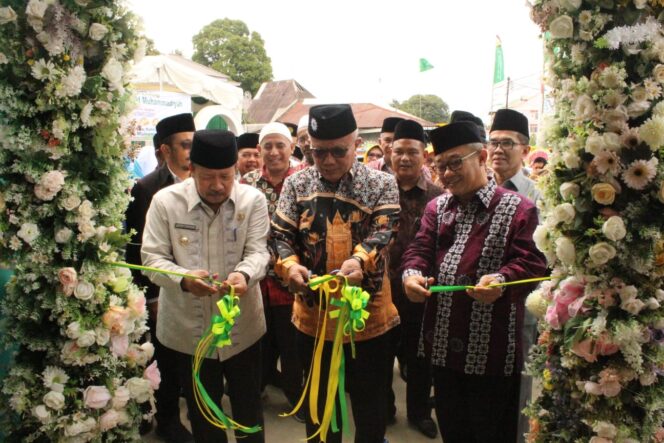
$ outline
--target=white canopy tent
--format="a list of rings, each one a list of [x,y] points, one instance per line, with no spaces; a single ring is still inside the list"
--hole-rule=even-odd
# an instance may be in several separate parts
[[[157,55],[144,57],[132,70],[132,82],[136,90],[154,91],[159,90],[177,91],[193,96],[200,96],[210,101],[214,108],[214,112],[198,112],[195,118],[197,128],[202,129],[206,128],[209,121],[216,116],[223,118],[230,130],[237,134],[243,132],[242,119],[243,92],[236,82],[229,79],[226,75],[177,55]]]

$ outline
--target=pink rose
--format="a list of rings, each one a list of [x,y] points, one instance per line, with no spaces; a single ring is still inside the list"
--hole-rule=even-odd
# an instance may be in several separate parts
[[[559,289],[554,296],[554,298],[557,302],[561,304],[568,305],[578,298],[583,296],[585,288],[585,284],[579,281],[576,277],[571,277],[561,281]]]
[[[125,356],[128,350],[129,342],[127,335],[114,335],[111,339],[111,346],[110,348],[113,354],[117,357],[121,357]]]
[[[602,437],[595,436],[590,439],[589,443],[613,443],[613,440]]]
[[[600,293],[597,298],[598,299],[598,303],[603,307],[608,309],[610,307],[615,305],[616,301],[612,290],[605,290]]]
[[[611,355],[619,351],[619,346],[618,346],[612,342],[607,332],[603,332],[595,344],[599,354],[604,356]]]
[[[120,414],[115,409],[110,409],[101,416],[99,420],[99,426],[101,431],[106,431],[115,427],[119,424],[120,418]]]
[[[596,395],[597,396],[602,395],[602,391],[601,387],[598,383],[587,381],[584,385],[584,390],[588,393],[592,395]]]
[[[602,393],[607,397],[613,397],[617,396],[620,392],[621,390],[621,386],[619,382],[617,381],[609,381],[611,382],[601,383],[601,385]]]
[[[72,295],[77,284],[77,273],[75,269],[71,267],[61,268],[58,272],[58,278],[61,285],[63,293],[68,296]]]
[[[89,386],[84,392],[84,400],[85,406],[95,409],[100,409],[105,407],[111,399],[111,395],[107,388],[103,386]]]
[[[587,307],[586,309],[583,305],[586,299],[586,295],[577,299],[571,303],[567,306],[570,317],[576,317],[579,313],[583,314],[584,313],[589,309]]]
[[[664,443],[664,427],[660,427],[656,432],[654,438],[657,443]]]
[[[128,389],[123,386],[119,386],[115,391],[112,401],[112,407],[115,409],[121,409],[125,407],[128,402],[130,398],[130,393]]]
[[[159,389],[159,387],[161,380],[160,372],[157,365],[157,361],[153,361],[144,371],[143,377],[149,381],[152,389],[155,390]]]
[[[131,291],[128,295],[127,300],[127,305],[128,309],[132,312],[134,316],[139,317],[145,313],[146,309],[146,301],[145,297],[142,293],[138,292]]]
[[[545,321],[549,324],[550,324],[552,328],[556,329],[560,329],[561,325],[558,315],[557,310],[555,305],[550,305],[547,309],[545,316]]]
[[[126,323],[129,317],[129,311],[123,307],[117,306],[110,306],[108,311],[103,315],[102,320],[103,324],[114,334],[124,334],[126,327]]]
[[[571,351],[578,356],[591,363],[597,360],[598,349],[593,340],[589,339],[585,339],[576,343],[572,346]]]

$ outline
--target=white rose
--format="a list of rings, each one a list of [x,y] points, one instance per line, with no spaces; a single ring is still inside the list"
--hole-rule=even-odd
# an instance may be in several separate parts
[[[74,296],[79,299],[85,301],[90,299],[94,296],[95,288],[92,283],[85,281],[79,281],[74,291]]]
[[[553,209],[553,216],[556,223],[566,223],[564,224],[570,223],[574,220],[575,216],[575,210],[573,205],[569,203],[564,203],[557,206]]]
[[[3,25],[11,22],[16,21],[17,15],[15,11],[10,7],[3,7],[1,8],[0,9],[0,25]]]
[[[644,9],[647,4],[647,1],[649,0],[634,0],[634,2],[633,2],[636,9]]]
[[[658,300],[654,297],[650,297],[646,302],[646,307],[651,310],[654,310],[659,309],[660,305],[661,306]]]
[[[96,343],[100,346],[104,346],[105,345],[109,342],[110,338],[110,331],[104,327],[97,327],[95,330],[96,339]]]
[[[625,106],[620,105],[616,107],[611,109],[607,109],[603,114],[602,119],[607,126],[608,131],[619,131],[623,129],[627,123],[628,117],[627,108],[626,110]]]
[[[577,10],[580,6],[582,2],[582,0],[559,0],[559,5],[564,9],[567,11],[571,12]]]
[[[584,94],[579,97],[576,101],[575,106],[575,110],[576,120],[579,121],[588,120],[592,118],[596,111],[595,103],[591,97]]]
[[[68,242],[71,238],[73,234],[73,232],[68,228],[63,228],[59,230],[58,230],[55,235],[55,241],[58,243],[64,243]]]
[[[102,70],[102,77],[106,78],[113,89],[119,89],[122,85],[122,79],[124,72],[122,64],[115,59],[111,57],[107,62]]]
[[[607,150],[616,151],[620,150],[622,143],[619,135],[613,132],[607,132],[603,134],[602,139],[603,145]],[[593,155],[597,155],[597,153],[593,153]]]
[[[648,371],[639,376],[639,381],[642,386],[649,386],[653,384],[657,379],[657,374],[652,371]]]
[[[600,242],[590,247],[589,252],[589,256],[591,261],[597,266],[605,264],[610,260],[615,257],[616,251],[614,247],[608,243],[604,242]]]
[[[48,7],[48,3],[44,1],[38,0],[30,0],[27,6],[26,11],[26,15],[34,18],[43,19],[45,13]]]
[[[36,224],[32,223],[26,223],[21,226],[19,231],[17,232],[17,236],[26,242],[27,244],[31,245],[34,240],[39,236],[40,232]]]
[[[568,200],[573,197],[575,198],[579,196],[580,191],[580,187],[578,184],[570,182],[566,182],[560,185],[559,191],[561,196],[563,200]]]
[[[114,409],[120,409],[124,408],[130,399],[131,395],[130,390],[123,386],[119,386],[115,391],[111,404]]]
[[[611,439],[615,437],[617,433],[616,427],[610,423],[602,421],[597,421],[593,427],[593,431],[600,437],[607,438]]]
[[[93,106],[91,102],[88,102],[82,109],[80,115],[80,119],[83,126],[84,127],[88,127],[92,126],[93,122],[91,118],[91,114],[93,109]]]
[[[572,18],[566,15],[558,17],[551,22],[549,30],[552,38],[556,39],[563,38],[571,38],[573,35],[574,27]]]
[[[33,408],[32,413],[34,417],[38,419],[41,423],[47,423],[50,419],[50,412],[46,407],[45,405],[41,404]]]
[[[548,238],[548,234],[549,230],[546,226],[542,225],[538,225],[535,230],[533,234],[533,239],[535,243],[537,248],[541,251],[545,251],[549,249],[550,242]]]
[[[90,26],[89,31],[89,35],[91,39],[95,41],[99,41],[103,39],[104,37],[108,32],[108,28],[105,26],[99,23],[94,23]]]
[[[637,102],[646,101],[648,96],[646,89],[642,86],[638,86],[634,88],[633,88],[630,93],[630,97],[632,98],[632,101]]]
[[[152,359],[155,350],[154,345],[150,342],[146,342],[142,344],[141,343],[140,347],[143,352],[144,352],[147,359],[148,360]]]
[[[152,390],[151,389],[149,380],[141,378],[133,377],[127,381],[126,386],[130,393],[131,397],[139,403],[145,402],[149,400]]]
[[[93,224],[89,222],[83,222],[78,224],[78,229],[81,234],[77,237],[81,241],[85,241],[95,236],[96,231]]]
[[[55,193],[52,192],[40,184],[36,184],[34,188],[34,193],[36,197],[43,201],[48,201],[52,200],[55,196]]]
[[[602,232],[609,240],[616,241],[623,239],[626,235],[626,230],[624,222],[622,218],[618,216],[612,216],[607,220],[605,221],[602,227]]]
[[[594,133],[588,136],[586,140],[585,147],[584,146],[585,151],[593,155],[597,155],[600,151],[603,146],[603,139],[602,135]]]
[[[633,102],[628,106],[627,110],[628,114],[631,118],[635,118],[643,115],[649,110],[651,105],[649,101],[640,101],[638,102]]]
[[[78,213],[83,217],[86,219],[90,219],[95,213],[94,208],[93,210],[92,204],[93,203],[88,200],[86,200],[82,202],[78,208]]]
[[[81,331],[80,323],[77,321],[75,321],[70,323],[67,327],[66,333],[67,337],[68,337],[72,339],[77,339],[80,337]]]
[[[44,404],[50,408],[54,410],[59,410],[63,408],[65,404],[65,398],[63,394],[59,392],[51,391],[44,395],[43,400]]]
[[[658,64],[653,70],[653,76],[656,81],[660,83],[664,83],[664,65],[660,64]]]
[[[79,336],[76,342],[79,347],[88,347],[93,345],[96,341],[96,336],[94,331],[90,330],[86,330]]]
[[[99,420],[99,426],[101,431],[106,431],[115,427],[119,424],[120,420],[120,414],[115,409],[110,409],[101,416]]]
[[[69,195],[65,198],[61,202],[63,209],[67,210],[68,211],[72,211],[78,207],[81,203],[81,201],[79,197],[75,195]]]
[[[576,256],[575,246],[572,240],[568,237],[563,236],[557,239],[555,243],[556,245],[556,255],[564,265],[574,265]]]
[[[581,163],[581,160],[577,153],[573,151],[567,151],[562,154],[563,161],[567,168],[574,169],[579,168]]]
[[[621,303],[620,308],[627,312],[631,313],[633,315],[638,315],[642,311],[645,306],[644,302],[637,298],[632,298]]]
[[[593,40],[593,34],[590,32],[585,30],[581,30],[580,32],[579,30],[579,37],[580,39],[585,41],[589,41]]]
[[[78,420],[66,426],[64,434],[68,437],[72,437],[89,432],[95,429],[97,425],[97,423],[95,419],[91,417],[88,417],[84,420]],[[88,441],[87,440],[82,441]]]

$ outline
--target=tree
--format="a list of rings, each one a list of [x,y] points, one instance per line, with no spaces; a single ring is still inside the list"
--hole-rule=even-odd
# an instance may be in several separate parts
[[[243,21],[225,18],[214,21],[206,26],[192,38],[195,50],[192,59],[197,62],[213,68],[227,75],[233,80],[239,82],[243,90],[250,91],[253,96],[262,83],[272,79],[272,72],[271,59],[267,56],[264,46],[264,42],[259,33],[251,32]]]
[[[435,95],[422,95],[418,94],[411,97],[401,103],[394,99],[390,106],[434,123],[439,123],[448,121],[449,117],[449,107],[443,99]]]

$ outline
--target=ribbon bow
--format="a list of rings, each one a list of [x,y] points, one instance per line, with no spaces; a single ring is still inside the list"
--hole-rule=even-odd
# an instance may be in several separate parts
[[[217,306],[219,310],[219,314],[214,315],[212,318],[211,332],[214,336],[213,342],[216,347],[220,348],[231,344],[230,333],[236,318],[240,313],[239,302],[239,298],[233,294],[234,292],[232,285],[231,288],[231,294],[226,295],[217,302]]]
[[[365,309],[369,301],[370,295],[359,287],[344,285],[341,290],[341,299],[331,299],[330,303],[335,306],[341,309],[329,312],[330,318],[339,318],[340,314],[344,308],[349,309],[343,325],[343,332],[347,337],[355,332],[360,332],[364,330],[366,325],[366,320],[369,316],[369,312]]]

